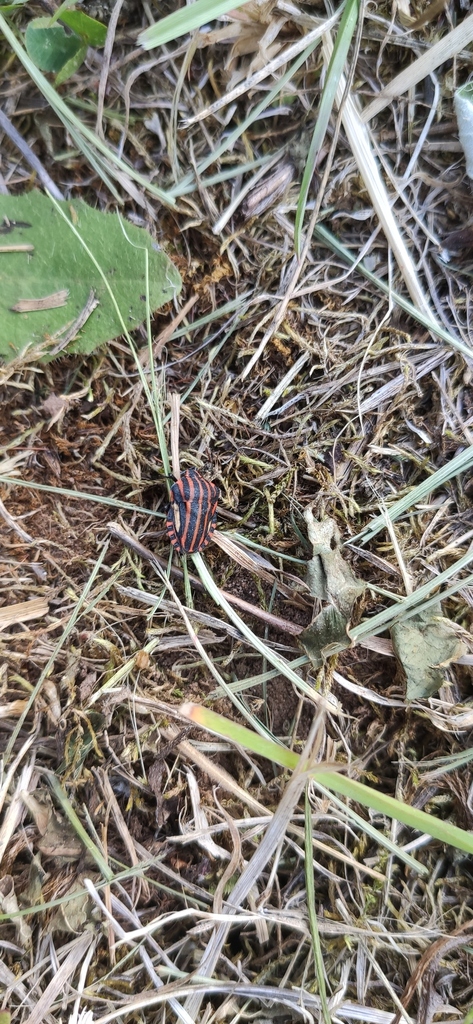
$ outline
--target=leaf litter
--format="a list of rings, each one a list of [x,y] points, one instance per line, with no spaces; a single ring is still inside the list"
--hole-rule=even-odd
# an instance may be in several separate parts
[[[102,208],[119,199],[129,220],[150,229],[183,278],[183,292],[152,319],[152,346],[140,348],[139,366],[120,339],[87,358],[62,352],[54,363],[40,366],[34,349],[2,369],[2,566],[0,848],[7,906],[0,921],[0,982],[11,1021],[203,1020],[255,1016],[392,1023],[403,1005],[418,1024],[466,1019],[471,1005],[471,858],[430,837],[424,818],[416,830],[346,799],[357,820],[299,773],[287,774],[265,758],[191,725],[178,711],[184,700],[248,722],[315,764],[327,765],[441,821],[470,831],[471,656],[462,646],[471,630],[472,582],[467,563],[471,542],[471,271],[468,248],[442,260],[442,241],[469,226],[472,201],[453,114],[453,93],[469,76],[467,41],[471,17],[453,6],[367,10],[349,51],[345,96],[340,88],[308,190],[300,260],[294,254],[298,194],[340,14],[283,1],[243,7],[147,53],[135,45],[138,33],[149,30],[148,11],[130,2],[111,29],[108,63],[93,49],[71,81],[75,105],[65,111],[45,77],[31,72],[18,45],[8,71],[6,116],[20,127],[26,144],[18,155],[13,133],[1,141],[1,185],[12,196],[32,190],[31,152],[64,195]],[[169,482],[157,428],[185,468],[198,467],[221,488],[217,540],[205,552],[208,578],[170,558],[164,527]],[[315,616],[307,581],[307,508],[337,539],[318,552],[317,599],[337,616],[345,649],[335,653],[330,632],[319,638],[316,668],[297,645]],[[47,786],[61,833],[54,838],[34,815],[39,789]],[[239,604],[245,635],[209,590],[209,579]],[[305,875],[304,792],[309,803],[314,890]],[[402,610],[428,584],[434,609],[403,619]],[[381,636],[370,634],[370,620],[387,608],[394,612]],[[400,855],[387,854],[375,831],[396,842]],[[291,161],[281,189],[270,177]],[[446,597],[434,582],[451,569]],[[173,392],[180,395],[180,423],[173,420]],[[418,871],[400,859],[406,848],[417,859]],[[445,758],[433,778],[421,767]],[[323,963],[314,949],[314,909]],[[90,102],[101,78],[100,110]],[[425,676],[436,690],[426,697]]]

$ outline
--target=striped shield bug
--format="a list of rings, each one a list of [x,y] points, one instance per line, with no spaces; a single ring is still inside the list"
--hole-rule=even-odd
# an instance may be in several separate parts
[[[190,468],[171,486],[171,500],[166,521],[166,529],[171,543],[179,553],[196,553],[205,548],[210,541],[216,525],[217,505],[220,491],[218,487],[204,478],[196,468]]]

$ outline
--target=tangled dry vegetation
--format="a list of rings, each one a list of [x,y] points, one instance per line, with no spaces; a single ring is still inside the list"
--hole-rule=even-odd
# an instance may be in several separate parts
[[[154,15],[147,3],[117,0],[111,15],[89,8],[111,25],[104,55],[94,51],[63,90],[69,104],[128,163],[118,182],[127,217],[148,225],[183,275],[183,292],[152,323],[155,377],[151,405],[132,353],[121,339],[88,358],[64,355],[45,365],[31,351],[1,371],[2,520],[0,870],[1,1023],[37,1024],[268,1019],[439,1023],[471,1019],[472,861],[464,850],[323,787],[323,771],[334,770],[432,816],[432,821],[471,830],[471,656],[467,647],[473,601],[468,565],[473,529],[469,469],[472,443],[470,237],[473,198],[453,115],[452,94],[471,71],[470,16],[459,3],[368,8],[359,16],[338,98],[310,183],[299,258],[294,254],[297,201],[336,24],[321,4],[306,6],[287,0],[248,3],[202,31],[146,53],[136,42]],[[4,133],[0,153],[1,188],[15,195],[38,185],[28,161],[32,149],[59,193],[110,208],[114,201],[4,41],[1,50],[3,112],[24,139],[23,155]],[[455,659],[441,658],[442,689],[410,702],[392,634],[365,624],[425,586],[434,598],[439,575],[449,588],[440,610],[462,642]],[[350,614],[352,646],[328,651],[322,665],[309,662],[297,639],[321,607],[306,585],[307,508],[318,523],[332,522],[343,583],[355,577],[360,588]],[[168,484],[157,443],[156,422],[172,451],[172,469],[200,466],[221,488],[216,540],[194,564],[171,554],[164,526]],[[306,757],[294,771],[231,741],[232,719]],[[321,25],[318,41],[257,118],[250,117]],[[368,537],[375,516],[404,497],[407,511]],[[160,205],[132,180],[133,169],[167,192],[170,205]],[[206,707],[226,717],[229,738],[203,730]],[[412,491],[445,467],[443,480],[411,502]],[[463,25],[449,53],[435,49]],[[209,575],[231,604],[218,606]],[[464,472],[449,474],[449,466],[464,455]],[[149,371],[144,331],[141,365]]]

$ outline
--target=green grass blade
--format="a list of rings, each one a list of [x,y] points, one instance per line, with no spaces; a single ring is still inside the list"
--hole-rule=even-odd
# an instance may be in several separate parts
[[[349,0],[343,13],[332,56],[329,65],[320,103],[318,114],[303,176],[296,212],[294,242],[296,252],[299,256],[301,249],[301,235],[309,188],[313,175],[317,158],[323,143],[334,104],[336,94],[358,18],[359,10],[359,0]]]
[[[165,518],[165,513],[141,507],[131,502],[127,502],[120,499],[66,488],[60,488],[32,481],[23,480],[13,476],[4,475],[0,475],[0,483],[33,490],[41,491],[81,501],[87,501],[97,504],[105,505],[115,510],[119,509],[147,516],[161,518]]]
[[[312,943],[312,948],[318,984],[318,991],[321,1003],[322,1016],[325,1024],[331,1024],[331,1018],[328,1006],[325,979],[324,963],[319,930],[315,902],[314,866],[313,860],[311,808],[306,786],[305,799],[305,868],[307,907]]]
[[[223,15],[244,5],[248,0],[198,0],[190,5],[173,12],[141,33],[137,41],[146,51],[174,40],[199,28],[210,21],[217,19]]]
[[[336,714],[338,709],[334,698],[321,694],[311,686],[291,668],[290,664],[252,631],[236,612],[234,608],[230,605],[217,586],[205,562],[199,553],[192,556],[197,571],[207,592],[213,599],[225,612],[230,620],[256,650],[274,667],[300,690],[327,710]]]
[[[461,452],[438,470],[410,490],[407,494],[392,505],[382,514],[378,516],[356,536],[346,543],[365,544],[375,537],[380,531],[385,528],[387,519],[393,522],[406,513],[417,503],[424,500],[437,489],[442,487],[456,476],[469,470],[473,465],[473,445]]]
[[[459,588],[470,587],[473,582],[473,573],[441,594],[436,593],[431,597],[432,591],[436,591],[439,586],[457,573],[473,560],[473,552],[469,552],[450,567],[399,602],[368,619],[362,621],[360,625],[348,631],[348,635],[354,642],[358,642],[365,637],[379,634],[392,626],[395,621],[407,620],[413,616],[424,612],[434,605],[458,592]]]
[[[226,151],[231,151],[236,142],[249,127],[262,116],[288,82],[293,78],[297,71],[308,59],[318,43],[317,38],[305,49],[283,74],[272,88],[249,114],[230,134],[225,136],[222,142],[197,165],[197,173],[200,177],[205,171],[210,166]],[[188,190],[188,175],[171,190],[173,196],[185,195]],[[245,168],[240,168],[238,173],[243,173]]]
[[[101,852],[92,840],[83,826],[68,798],[65,792],[60,785],[58,780],[53,772],[43,768],[43,772],[47,778],[50,786],[62,810],[66,816],[78,837],[102,874],[103,878],[110,882],[113,878],[113,872],[109,867]]]
[[[312,768],[308,774],[317,783],[324,785],[327,789],[387,816],[460,850],[473,854],[473,834],[399,801],[395,798],[371,788],[339,772]],[[198,725],[211,731],[217,735],[230,740],[284,767],[295,768],[299,760],[298,755],[276,743],[258,736],[245,727],[230,721],[208,709],[189,704],[181,707],[181,713]]]

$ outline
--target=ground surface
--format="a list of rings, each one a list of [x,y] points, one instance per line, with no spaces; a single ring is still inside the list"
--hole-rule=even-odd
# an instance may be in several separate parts
[[[308,786],[315,892],[304,872],[304,790],[280,764],[199,729],[178,712],[184,700],[245,722],[204,659],[204,654],[256,721],[297,754],[309,738],[313,764],[336,766],[377,791],[471,832],[471,660],[467,644],[443,665],[441,690],[406,701],[406,674],[394,656],[390,631],[294,669],[308,686],[305,695],[243,636],[202,585],[189,558],[190,585],[164,531],[169,489],[149,401],[127,343],[119,338],[89,356],[64,354],[49,364],[30,357],[3,367],[0,405],[2,532],[0,750],[4,752],[0,837],[0,989],[11,1020],[33,1022],[239,1018],[318,1019],[325,986],[333,1019],[390,1023],[403,1006],[418,1024],[471,1019],[472,860],[469,854],[352,800],[357,822],[320,787]],[[294,213],[320,93],[321,51],[316,49],[275,104],[207,172],[235,168],[233,177],[179,192],[174,210],[123,189],[124,213],[146,224],[183,275],[183,292],[152,320],[157,376],[153,396],[168,444],[178,442],[181,470],[196,465],[220,487],[218,534],[202,555],[221,590],[254,606],[237,612],[268,649],[292,663],[304,653],[298,637],[324,606],[308,590],[305,567],[312,554],[304,512],[337,525],[343,562],[362,585],[343,628],[355,627],[430,582],[468,553],[473,525],[469,469],[438,485],[365,545],[358,536],[377,515],[471,447],[470,249],[451,232],[466,228],[473,201],[453,118],[452,93],[468,74],[469,55],[460,51],[436,70],[439,91],[432,99],[430,77],[376,116],[368,132],[432,318],[455,344],[428,329],[314,235],[301,265],[294,256]],[[230,19],[241,35],[153,51],[153,67],[135,40],[152,16],[148,8],[130,4],[118,19],[101,119],[108,143],[122,142],[128,164],[171,192],[249,112],[264,93],[244,91],[232,107],[185,129],[181,125],[302,33],[321,10],[248,5]],[[308,196],[309,210],[354,256],[408,299],[409,287],[388,245],[345,130],[333,117]],[[67,199],[79,196],[102,208],[113,208],[112,198],[3,43],[3,107]],[[452,5],[409,32],[404,22],[368,12],[351,58],[352,90],[362,105],[467,15]],[[270,154],[290,170],[284,193],[269,206],[238,194],[252,174],[237,169]],[[465,644],[472,620],[472,583],[463,567],[452,575],[453,593],[435,607]],[[91,51],[66,88],[92,126],[103,56]],[[27,163],[4,135],[0,160],[3,188],[16,195],[36,186]],[[161,336],[190,299],[186,334]],[[418,868],[389,853],[369,827],[417,859]],[[280,833],[270,855],[254,864],[273,819]],[[220,915],[237,912],[244,914],[217,943]],[[437,112],[419,152],[414,151],[428,112]],[[226,534],[245,546],[252,563],[220,540]],[[153,921],[151,936],[114,942]],[[253,863],[254,877],[244,893],[237,887]],[[171,394],[181,397],[178,425]],[[145,352],[145,329],[134,340]],[[261,41],[272,25],[276,42]],[[440,259],[447,238],[451,260]]]

